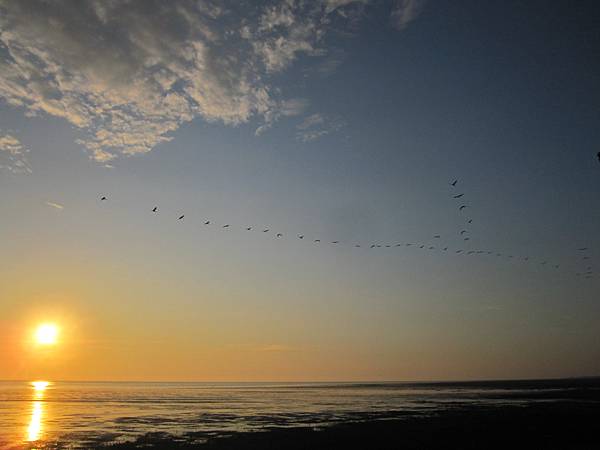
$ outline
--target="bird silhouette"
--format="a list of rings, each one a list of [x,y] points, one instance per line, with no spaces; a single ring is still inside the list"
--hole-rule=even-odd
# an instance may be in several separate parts
[[[458,195],[453,196],[453,198],[458,199],[463,197],[465,195],[462,193],[460,194],[456,194]]]
[[[419,248],[422,249],[426,246],[423,245],[420,245]]]
[[[373,244],[369,247],[372,249],[376,247],[376,246],[377,245]]]
[[[339,241],[333,241],[330,243],[335,244],[339,243]]]
[[[210,221],[206,221],[205,220],[204,225],[209,225],[210,223]]]
[[[455,187],[458,181],[456,178],[454,181],[449,184],[452,185],[454,187]]]
[[[462,205],[459,207],[459,211],[460,209],[461,211],[468,207],[468,205]]]
[[[589,249],[586,247],[582,247],[584,248],[579,248],[578,251],[585,251]]]
[[[227,228],[231,226],[228,224],[226,224],[221,227],[223,228]]]
[[[303,239],[304,237],[304,235],[298,235],[299,240],[300,239]]]
[[[314,241],[315,243],[319,243],[322,241],[319,239],[315,239]]]
[[[600,152],[598,152],[597,156],[600,163]]]
[[[264,229],[263,232],[264,233],[268,232],[270,230],[268,229]]]
[[[355,248],[359,248],[362,246],[359,244],[355,244],[354,246]]]
[[[156,207],[155,206],[152,210],[152,212],[157,212],[158,208]]]
[[[467,223],[472,224],[473,220],[471,219],[470,218],[467,222]]]
[[[469,241],[470,239],[471,238],[468,237],[464,238],[464,241]]]
[[[459,233],[462,235],[469,232],[467,231],[469,230],[463,230]]]
[[[107,199],[107,197],[106,196],[102,196],[100,200],[102,201],[106,201]]]
[[[180,217],[179,216],[177,220],[181,220],[186,216],[182,215]]]
[[[457,252],[454,253],[460,253],[464,250],[459,250],[461,249],[455,251]]]
[[[277,233],[276,236],[278,238],[282,237],[283,235],[281,233]]]
[[[438,239],[442,236],[439,235],[435,235],[434,238]]]
[[[246,227],[247,232],[248,231],[251,231],[252,229],[252,227]]]

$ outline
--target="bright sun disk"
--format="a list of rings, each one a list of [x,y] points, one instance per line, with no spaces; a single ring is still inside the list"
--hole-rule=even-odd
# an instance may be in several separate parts
[[[52,345],[56,344],[58,335],[58,327],[53,324],[41,324],[37,329],[35,333],[35,339],[38,344],[43,345]]]

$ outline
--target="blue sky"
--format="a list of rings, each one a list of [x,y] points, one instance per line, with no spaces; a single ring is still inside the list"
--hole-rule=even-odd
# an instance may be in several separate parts
[[[105,361],[121,359],[114,348],[96,362],[73,358],[52,370],[66,378],[138,378],[141,371],[150,379],[420,379],[586,375],[599,373],[598,278],[600,164],[597,159],[600,115],[598,8],[593,2],[451,2],[430,0],[231,3],[205,2],[43,2],[27,0],[0,4],[0,196],[3,263],[0,303],[8,323],[21,323],[41,310],[88,324],[90,332],[75,331],[79,341],[129,342],[149,351],[142,336],[167,326],[164,347],[181,343],[181,355],[160,355],[181,369],[170,372],[137,359],[129,369]],[[219,369],[184,365],[181,361],[199,348],[223,362]],[[24,376],[37,370],[36,364],[6,365],[0,368],[1,378]],[[140,315],[144,326],[123,318]],[[207,328],[195,332],[194,318]],[[384,248],[398,243],[419,245]]]

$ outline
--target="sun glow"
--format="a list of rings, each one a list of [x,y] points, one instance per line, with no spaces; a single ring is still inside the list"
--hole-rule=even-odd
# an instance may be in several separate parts
[[[36,329],[35,334],[35,340],[38,344],[43,345],[55,345],[57,342],[59,331],[58,327],[55,324],[47,323],[41,325]]]

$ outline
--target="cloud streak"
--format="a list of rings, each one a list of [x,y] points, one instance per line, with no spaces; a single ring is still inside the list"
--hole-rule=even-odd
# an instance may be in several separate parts
[[[46,205],[54,208],[59,210],[63,210],[64,208],[64,206],[60,204],[50,201],[46,201],[45,203]]]

